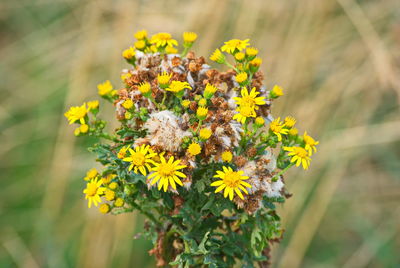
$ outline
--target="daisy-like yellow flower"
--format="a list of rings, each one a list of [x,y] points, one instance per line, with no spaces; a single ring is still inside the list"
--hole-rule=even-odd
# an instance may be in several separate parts
[[[245,54],[241,52],[239,52],[234,55],[234,56],[236,60],[240,62],[244,60],[245,56]]]
[[[197,155],[201,153],[201,147],[198,143],[194,142],[190,144],[187,150],[188,153],[193,156]]]
[[[132,47],[128,47],[130,48],[126,49],[122,52],[122,56],[126,59],[128,60],[132,59],[135,55],[135,48]]]
[[[65,111],[64,116],[69,120],[69,124],[72,124],[79,120],[79,121],[81,124],[85,124],[85,117],[88,111],[87,106],[86,108],[86,103],[82,103],[84,104],[80,106],[76,106],[70,107],[70,108],[66,113]]]
[[[101,96],[104,96],[112,92],[113,88],[113,87],[110,81],[108,80],[107,80],[103,83],[101,83],[97,85],[98,90],[98,94]]]
[[[205,140],[206,140],[210,138],[212,134],[212,131],[208,128],[202,128],[199,133],[199,135],[200,139]]]
[[[317,151],[316,146],[317,145],[319,144],[319,141],[315,141],[312,137],[307,134],[307,132],[306,131],[303,135],[303,139],[305,143],[305,148],[308,152],[310,156],[311,156],[313,152],[315,153]]]
[[[280,117],[278,117],[270,123],[270,130],[278,137],[278,141],[281,141],[282,139],[282,134],[286,135],[290,131],[286,128],[284,123],[280,121]]]
[[[81,124],[79,128],[80,132],[81,133],[87,133],[89,130],[89,126],[86,124],[82,124],[82,126]]]
[[[99,106],[99,101],[97,100],[93,100],[95,101],[91,101],[87,102],[88,110],[94,110],[98,108]]]
[[[266,104],[265,100],[265,97],[257,97],[260,93],[256,91],[256,89],[254,86],[250,92],[250,94],[245,86],[241,91],[241,97],[235,97],[233,98],[240,107],[247,106],[248,106],[256,110],[258,109],[258,105],[262,105]]]
[[[246,55],[249,55],[247,56],[253,57],[257,55],[258,53],[258,49],[257,49],[253,47],[248,47],[250,48],[246,48]]]
[[[188,108],[191,102],[190,100],[182,100],[182,102],[181,103],[184,108]]]
[[[196,115],[199,120],[203,120],[207,118],[208,110],[208,108],[204,107],[198,107],[196,113]]]
[[[140,30],[142,31],[137,31],[134,35],[135,38],[139,40],[141,40],[147,38],[147,31],[145,30]]]
[[[184,43],[186,43],[190,44],[196,41],[197,37],[197,34],[193,32],[185,32],[184,31],[183,36]]]
[[[263,126],[265,123],[265,121],[263,117],[260,116],[256,117],[256,118],[254,122],[256,126],[257,125],[259,127]]]
[[[125,158],[126,154],[127,154],[128,150],[130,147],[129,145],[122,147],[119,151],[117,155],[118,158],[121,159]]]
[[[229,194],[229,199],[233,201],[234,193],[235,193],[243,200],[244,198],[242,192],[249,194],[245,187],[251,188],[250,184],[244,181],[250,177],[242,175],[245,173],[241,170],[237,171],[233,171],[231,167],[227,167],[223,166],[223,171],[218,170],[214,176],[215,178],[219,178],[221,179],[212,183],[210,185],[218,188],[214,192],[217,193],[224,190],[224,197],[227,198]]]
[[[101,204],[99,207],[99,211],[103,214],[108,214],[106,213],[110,212],[111,209],[109,204],[105,203]]]
[[[157,47],[163,47],[170,46],[170,47],[179,45],[178,44],[178,43],[174,38],[173,40],[171,34],[162,32],[156,34],[151,37],[150,43],[155,45]]]
[[[88,181],[95,178],[99,174],[96,168],[91,168],[93,169],[88,170],[85,177],[84,176],[84,180]]]
[[[124,81],[132,76],[132,74],[130,73],[122,73],[120,76],[121,80],[124,82],[126,82]]]
[[[246,72],[242,72],[238,74],[235,77],[236,81],[241,85],[243,85],[243,83],[247,81],[248,76]],[[246,90],[247,92],[247,89]]]
[[[287,116],[286,118],[285,116],[284,122],[285,126],[289,127],[287,128],[291,128],[296,124],[296,120],[295,118],[291,116]]]
[[[228,163],[232,161],[233,157],[233,154],[229,151],[225,151],[221,154],[221,158],[224,162],[228,162]]]
[[[170,91],[175,93],[179,93],[185,89],[192,89],[189,83],[187,82],[176,81],[172,81],[168,88],[165,89],[168,91]]]
[[[270,93],[270,97],[273,98],[277,98],[284,95],[282,87],[281,87],[277,85],[275,85]]]
[[[123,102],[122,106],[126,109],[130,109],[132,108],[134,104],[132,100],[131,99],[127,99]]]
[[[94,178],[88,182],[86,187],[83,192],[86,196],[84,198],[88,200],[88,207],[90,208],[92,204],[93,203],[96,207],[101,201],[100,195],[103,195],[106,188],[104,187],[102,187],[102,181],[97,178]]]
[[[232,54],[236,51],[240,51],[244,49],[248,46],[249,46],[249,39],[241,40],[237,39],[234,39],[224,42],[224,44],[221,48],[222,51],[225,52]]]
[[[110,184],[110,182],[116,177],[116,174],[109,174],[105,176],[106,177],[101,178],[103,184],[105,185],[109,184],[111,185],[112,184],[114,184],[118,185],[114,182]]]
[[[210,99],[215,93],[218,89],[215,86],[208,83],[205,88],[204,91],[204,96],[206,99]]]
[[[128,150],[130,154],[128,157],[123,158],[123,161],[130,162],[132,164],[128,167],[129,171],[133,169],[137,175],[139,170],[141,174],[145,176],[147,175],[147,170],[149,171],[153,168],[149,165],[151,164],[155,164],[153,160],[151,159],[157,154],[152,151],[152,149],[150,152],[150,146],[148,145],[143,144],[142,146],[137,146],[134,150],[130,148]]]
[[[148,179],[152,179],[151,186],[158,182],[158,189],[159,191],[162,187],[165,193],[170,185],[174,189],[176,189],[176,184],[183,186],[183,184],[180,178],[186,178],[185,174],[179,171],[180,170],[186,167],[186,165],[179,165],[181,160],[174,161],[174,157],[172,155],[167,162],[164,156],[160,156],[160,163],[155,163],[155,167],[152,168],[153,173],[149,174]]]
[[[307,170],[309,168],[311,160],[309,152],[305,149],[301,147],[288,147],[284,146],[283,148],[284,150],[289,152],[288,155],[292,157],[291,159],[291,163],[297,162],[296,163],[297,168],[301,163],[303,168],[303,169]]]
[[[146,96],[150,96],[151,92],[151,87],[150,83],[146,82],[141,83],[138,87],[138,88],[142,95],[148,97]]]
[[[158,74],[157,77],[158,84],[163,88],[163,87],[167,87],[169,85],[171,77],[172,77],[172,73],[170,74],[166,73],[168,72],[165,72]]]
[[[293,128],[290,129],[288,134],[292,136],[294,136],[298,135],[298,129],[293,127]]]
[[[249,106],[239,106],[236,110],[238,113],[233,116],[233,119],[243,124],[245,123],[247,118],[252,117],[256,117],[256,113],[254,108]]]
[[[139,40],[135,42],[134,45],[136,49],[141,50],[145,49],[146,47],[146,41],[142,40]]]
[[[218,63],[222,64],[224,63],[226,59],[225,60],[225,55],[222,53],[220,49],[216,49],[210,57],[210,61],[211,60]]]

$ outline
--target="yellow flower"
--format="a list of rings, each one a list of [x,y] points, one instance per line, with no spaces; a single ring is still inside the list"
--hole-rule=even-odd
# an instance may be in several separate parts
[[[206,119],[208,112],[208,108],[202,107],[198,107],[196,113],[198,119],[201,120],[202,120]]]
[[[182,100],[182,102],[181,103],[184,108],[188,108],[191,102],[190,100]]]
[[[317,151],[316,146],[317,145],[319,144],[319,141],[315,141],[311,136],[307,135],[307,133],[306,131],[303,135],[303,137],[305,144],[305,148],[308,152],[310,156],[311,156],[313,152],[315,153]]]
[[[203,107],[207,105],[207,99],[203,98],[199,100],[198,103],[199,106],[203,106]]]
[[[201,146],[197,143],[194,142],[190,144],[187,150],[189,154],[193,156],[197,155],[201,153]]]
[[[105,194],[105,199],[108,201],[112,201],[114,200],[116,195],[114,191],[112,190],[106,189]]]
[[[109,184],[113,178],[114,179],[116,176],[116,174],[109,174],[107,175],[101,179],[104,185],[105,184]],[[112,185],[113,183],[115,184],[117,183],[113,182]]]
[[[101,187],[102,183],[102,181],[97,179],[96,177],[88,182],[86,187],[83,192],[86,196],[85,197],[88,201],[88,207],[90,208],[92,204],[93,203],[96,207],[101,201],[100,195],[104,195],[103,194],[106,189],[105,187]]]
[[[258,53],[258,49],[257,49],[253,47],[250,47],[246,49],[246,54],[251,57],[253,57],[257,55]]]
[[[276,98],[281,96],[285,94],[283,94],[283,90],[280,86],[276,85],[275,85],[270,93],[270,97],[272,98]]]
[[[158,33],[152,36],[150,41],[153,45],[154,43],[156,47],[163,47],[170,46],[170,47],[179,45],[178,44],[178,43],[174,38],[173,40],[171,34],[161,32],[163,33]]]
[[[88,110],[93,110],[98,108],[99,106],[99,101],[97,100],[93,100],[95,101],[91,101],[87,102],[88,108]]]
[[[278,141],[281,141],[282,139],[282,135],[280,134],[288,134],[289,130],[285,128],[285,127],[284,123],[280,121],[280,117],[278,117],[270,123],[270,130],[278,137]]]
[[[81,124],[79,128],[80,132],[81,133],[87,133],[89,130],[89,126],[86,124],[82,124],[82,126]]]
[[[292,128],[290,129],[288,134],[292,136],[294,136],[298,135],[298,129],[296,128]]]
[[[120,160],[121,159],[125,158],[127,152],[130,147],[129,145],[122,147],[118,153],[117,156]]]
[[[124,158],[123,157],[123,161],[131,162],[131,164],[128,169],[129,169],[129,171],[133,169],[136,174],[138,174],[138,169],[145,177],[147,174],[147,170],[150,172],[151,168],[150,164],[154,164],[154,161],[151,159],[157,154],[149,150],[151,146],[143,144],[142,146],[137,146],[134,150],[130,148],[128,150],[130,154],[128,157]]]
[[[205,140],[206,140],[210,138],[212,134],[212,131],[208,128],[202,128],[199,133],[199,135],[200,139]]]
[[[151,186],[158,182],[158,189],[159,191],[162,187],[165,193],[170,185],[174,189],[176,189],[176,184],[182,186],[183,184],[179,177],[186,178],[186,175],[178,170],[182,169],[186,167],[186,165],[179,165],[181,160],[174,161],[174,157],[172,155],[167,162],[164,156],[160,156],[160,163],[155,163],[155,167],[153,167],[152,171],[155,171],[149,175],[147,179],[152,179]]]
[[[127,99],[123,102],[122,106],[126,109],[130,109],[132,108],[134,104],[132,100],[131,99]]]
[[[106,82],[97,85],[98,90],[98,94],[101,96],[104,96],[110,93],[113,89],[113,87],[110,81],[108,80],[104,81]]]
[[[240,106],[235,110],[239,112],[233,116],[233,119],[236,120],[241,123],[244,124],[247,118],[252,117],[256,117],[256,113],[253,107],[247,106]]]
[[[259,127],[263,126],[265,123],[265,121],[263,117],[259,116],[257,118],[256,116],[255,123],[255,124]]]
[[[169,85],[171,77],[172,77],[172,73],[170,74],[166,73],[168,72],[164,72],[162,73],[157,75],[157,79],[158,83],[160,86],[161,87],[165,87]]]
[[[211,60],[213,61],[221,64],[225,62],[225,55],[218,49],[216,49],[210,57],[210,61]]]
[[[179,51],[175,48],[171,46],[167,46],[165,49],[165,52],[168,54],[177,54],[178,52]]]
[[[259,68],[262,63],[262,62],[261,58],[255,57],[257,58],[252,59],[249,63],[249,68],[252,73],[256,73],[257,72]]]
[[[250,184],[244,181],[250,177],[242,175],[245,173],[241,170],[237,171],[233,171],[231,167],[227,167],[223,166],[223,171],[218,170],[214,176],[215,178],[219,178],[221,179],[212,183],[210,185],[218,188],[214,192],[217,193],[224,190],[224,195],[225,199],[229,194],[229,199],[233,201],[234,193],[236,193],[242,200],[244,199],[243,195],[241,191],[248,195],[248,192],[245,187],[251,188]]]
[[[79,121],[81,124],[85,124],[85,117],[88,111],[87,106],[86,108],[86,103],[82,103],[84,104],[81,106],[76,106],[70,107],[70,108],[66,113],[65,111],[64,116],[69,120],[69,124],[72,124],[79,120]]]
[[[284,121],[285,126],[289,127],[287,128],[292,128],[296,123],[296,119],[294,117],[288,116],[286,117],[285,117]]]
[[[74,130],[74,134],[75,136],[79,136],[80,134],[80,128],[79,127]]]
[[[124,117],[126,120],[130,120],[132,117],[133,116],[131,112],[127,111],[124,113]]]
[[[132,47],[128,47],[130,48],[126,49],[122,52],[122,56],[126,59],[128,60],[132,59],[135,55],[135,49]]]
[[[303,168],[303,169],[307,170],[310,165],[311,159],[309,153],[304,148],[300,147],[288,147],[284,146],[283,148],[284,150],[289,152],[288,155],[288,156],[292,156],[291,161],[291,163],[297,162],[296,163],[297,168],[301,163]]]
[[[221,158],[224,162],[228,162],[228,163],[232,161],[233,157],[232,153],[229,151],[225,151],[221,154]]]
[[[122,207],[124,204],[124,200],[121,198],[117,198],[115,202],[114,203],[115,207]]]
[[[250,94],[245,86],[241,91],[241,96],[243,97],[235,97],[233,98],[236,102],[237,105],[242,106],[248,106],[256,110],[258,109],[258,106],[256,105],[262,105],[266,104],[265,100],[265,97],[256,97],[261,93],[257,92],[255,87],[253,87]]]
[[[192,89],[189,83],[187,82],[176,81],[172,81],[168,88],[165,89],[168,91],[172,91],[170,92],[178,93],[184,90],[185,89]]]
[[[234,55],[234,56],[237,61],[239,61],[239,62],[244,60],[245,56],[245,54],[241,52],[239,52]]]
[[[147,31],[145,30],[140,30],[142,31],[137,31],[134,35],[135,38],[139,40],[141,40],[147,38]]]
[[[139,50],[143,50],[146,46],[146,42],[143,40],[139,40],[134,43],[135,48]]]
[[[236,51],[240,51],[244,49],[248,46],[249,46],[249,39],[244,40],[234,39],[233,39],[226,42],[224,42],[224,44],[221,48],[222,51],[225,52],[232,54]]]
[[[104,203],[100,205],[99,210],[102,214],[108,214],[106,213],[110,212],[110,205],[106,203]]]
[[[193,32],[185,32],[184,31],[183,36],[184,43],[191,43],[195,42],[197,38],[197,34]]]
[[[108,187],[113,190],[117,189],[118,185],[119,184],[115,182],[111,182],[113,183],[110,183]]]
[[[210,99],[215,93],[218,89],[215,86],[208,83],[205,88],[204,91],[204,97],[208,99]]]
[[[247,81],[248,76],[246,72],[242,72],[240,73],[235,76],[236,80],[239,84],[242,84]],[[246,90],[247,92],[247,89]]]
[[[150,93],[151,95],[151,86],[148,82],[145,82],[141,83],[138,87],[139,90],[143,96],[149,96]]]
[[[88,181],[95,178],[96,176],[97,178],[98,172],[96,168],[93,168],[88,171],[87,172],[85,178],[84,176],[84,180]]]

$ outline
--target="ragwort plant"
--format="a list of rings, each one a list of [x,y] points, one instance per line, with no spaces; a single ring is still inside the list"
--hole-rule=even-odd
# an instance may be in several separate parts
[[[98,206],[101,213],[120,214],[137,210],[147,216],[144,235],[153,242],[154,248],[149,251],[156,259],[157,266],[199,267],[231,267],[236,264],[246,267],[263,266],[268,263],[271,243],[280,241],[283,233],[279,217],[275,210],[277,204],[282,203],[290,196],[285,187],[283,175],[293,165],[308,169],[318,142],[306,133],[299,135],[294,117],[273,118],[270,112],[272,101],[284,95],[282,88],[276,85],[269,91],[263,84],[263,74],[259,70],[262,60],[257,56],[258,50],[250,45],[248,40],[231,39],[211,54],[210,60],[229,67],[225,73],[211,68],[203,57],[197,57],[190,50],[197,37],[196,33],[188,32],[183,33],[183,50],[178,52],[178,42],[168,33],[157,33],[150,38],[144,29],[135,34],[136,41],[133,46],[123,51],[122,55],[131,66],[121,72],[122,87],[116,90],[109,80],[98,85],[98,95],[114,105],[119,126],[112,134],[105,132],[106,122],[98,117],[99,101],[89,101],[79,106],[70,108],[65,114],[70,123],[78,126],[73,133],[77,136],[92,136],[104,139],[108,142],[95,144],[89,150],[97,154],[97,161],[105,167],[100,171],[94,168],[89,170],[84,179],[88,182],[83,192],[89,207]]]

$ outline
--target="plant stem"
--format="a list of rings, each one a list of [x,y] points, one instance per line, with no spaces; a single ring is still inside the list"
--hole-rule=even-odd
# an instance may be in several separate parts
[[[288,169],[294,165],[294,163],[290,163],[289,165],[280,171],[280,172],[273,176],[272,181],[275,182],[278,180],[279,176],[280,176],[285,173]]]

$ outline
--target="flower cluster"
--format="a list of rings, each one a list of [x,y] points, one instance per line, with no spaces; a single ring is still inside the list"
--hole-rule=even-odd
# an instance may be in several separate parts
[[[239,258],[249,263],[265,260],[261,255],[270,242],[279,238],[282,234],[273,204],[283,202],[289,195],[284,186],[283,174],[294,165],[308,170],[318,142],[305,132],[301,136],[296,126],[296,119],[290,116],[274,119],[271,113],[271,103],[283,95],[283,89],[276,85],[269,89],[263,83],[263,73],[259,71],[262,61],[256,48],[250,46],[249,40],[231,39],[211,54],[210,60],[228,67],[226,72],[211,68],[204,57],[198,57],[189,51],[198,37],[194,32],[184,32],[182,48],[180,54],[178,41],[168,33],[158,33],[149,37],[146,30],[135,33],[136,42],[121,53],[131,67],[121,72],[122,86],[115,88],[109,80],[98,85],[98,94],[115,106],[116,119],[121,123],[112,135],[104,131],[106,122],[98,118],[99,101],[92,101],[69,109],[65,114],[70,124],[78,124],[74,134],[78,136],[88,135],[107,139],[111,143],[97,144],[90,150],[98,154],[98,161],[105,167],[102,172],[92,169],[88,171],[85,178],[87,185],[84,191],[89,207],[99,205],[100,212],[117,214],[137,209],[145,214],[153,224],[149,236],[157,234],[156,244],[151,253],[155,255],[159,266],[167,264],[193,264],[204,261],[206,257],[218,267],[229,267]],[[235,236],[244,236],[241,250],[229,253],[219,249],[221,241],[234,243]],[[222,256],[235,256],[228,262]]]

